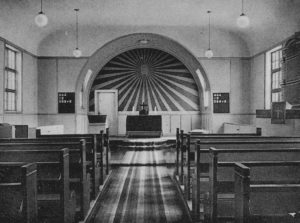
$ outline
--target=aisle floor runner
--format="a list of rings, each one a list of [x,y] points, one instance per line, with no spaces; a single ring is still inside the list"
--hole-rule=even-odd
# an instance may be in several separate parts
[[[170,148],[166,148],[168,149],[157,149],[144,151],[128,150],[130,151],[122,150],[112,151],[111,154],[111,164],[119,164],[123,165],[125,164],[127,165],[132,164],[130,165],[138,164],[142,165],[161,164],[166,164],[173,163],[174,165],[176,156],[174,149]],[[138,159],[133,159],[134,155],[138,157]],[[154,159],[152,158],[154,155]]]
[[[181,200],[170,176],[170,171],[167,167],[155,166],[131,166],[127,167],[119,167],[114,169],[106,190],[103,196],[97,205],[97,209],[93,215],[91,222],[100,223],[181,223],[190,222],[188,214],[185,211],[184,205]],[[133,162],[142,158],[140,153],[134,153],[130,160]],[[152,162],[156,160],[156,153],[148,153],[149,157],[147,159]]]

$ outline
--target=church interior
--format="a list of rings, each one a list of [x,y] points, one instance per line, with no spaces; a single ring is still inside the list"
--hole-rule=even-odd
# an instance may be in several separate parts
[[[129,222],[184,223],[259,223],[300,222],[300,0],[155,0],[149,1],[127,0],[0,0],[0,222],[45,223],[53,222],[82,223],[125,223]]]

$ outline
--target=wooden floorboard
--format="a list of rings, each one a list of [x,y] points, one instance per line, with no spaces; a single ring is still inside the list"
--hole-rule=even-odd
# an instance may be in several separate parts
[[[113,171],[106,190],[101,198],[98,202],[96,211],[94,212],[90,222],[97,223],[150,223],[189,223],[190,219],[182,201],[178,195],[176,187],[171,178],[172,170],[167,167],[155,165],[151,166],[136,166],[116,167]],[[140,160],[147,160],[147,163],[152,162],[154,165],[158,159],[158,153],[152,152],[146,153],[136,152],[130,156],[130,162],[135,163]]]

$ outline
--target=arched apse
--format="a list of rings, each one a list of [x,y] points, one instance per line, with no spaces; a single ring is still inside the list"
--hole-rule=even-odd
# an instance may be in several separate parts
[[[76,96],[77,132],[83,132],[80,129],[83,124],[87,123],[86,115],[89,113],[89,101],[93,83],[102,68],[117,56],[128,51],[138,49],[152,49],[164,52],[178,59],[186,68],[190,73],[197,87],[198,93],[198,103],[200,112],[208,113],[211,110],[209,100],[208,98],[210,94],[210,85],[206,73],[197,58],[188,50],[183,46],[174,40],[161,35],[149,33],[136,33],[117,38],[109,42],[97,50],[95,52],[88,60],[82,69],[77,80],[76,87]],[[81,120],[85,117],[86,120]]]
[[[161,50],[148,48],[140,48],[127,51],[118,55],[108,62],[101,70],[96,77],[92,85],[89,97],[89,111],[94,111],[94,94],[95,90],[106,89],[118,89],[118,111],[131,111],[137,109],[144,102],[147,104],[150,111],[156,110],[159,111],[200,111],[198,89],[192,75],[185,65],[175,57]]]

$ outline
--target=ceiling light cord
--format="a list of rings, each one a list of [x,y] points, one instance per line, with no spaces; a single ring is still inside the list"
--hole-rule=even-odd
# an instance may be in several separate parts
[[[242,0],[242,7],[241,5],[242,9],[241,7],[242,14],[244,14],[244,0]]]
[[[209,11],[211,10],[207,11],[208,17],[208,48],[205,52],[205,56],[208,58],[212,58],[213,56],[213,51],[211,49],[211,11]]]
[[[43,13],[43,0],[41,0],[41,8],[40,13]]]
[[[209,28],[208,26],[209,30],[209,42],[208,40],[209,44],[209,49],[211,49],[211,25],[210,27],[211,20],[210,15],[211,11],[207,11],[207,12],[209,16]]]
[[[76,13],[76,49],[78,49],[78,13],[79,9],[74,9]]]

